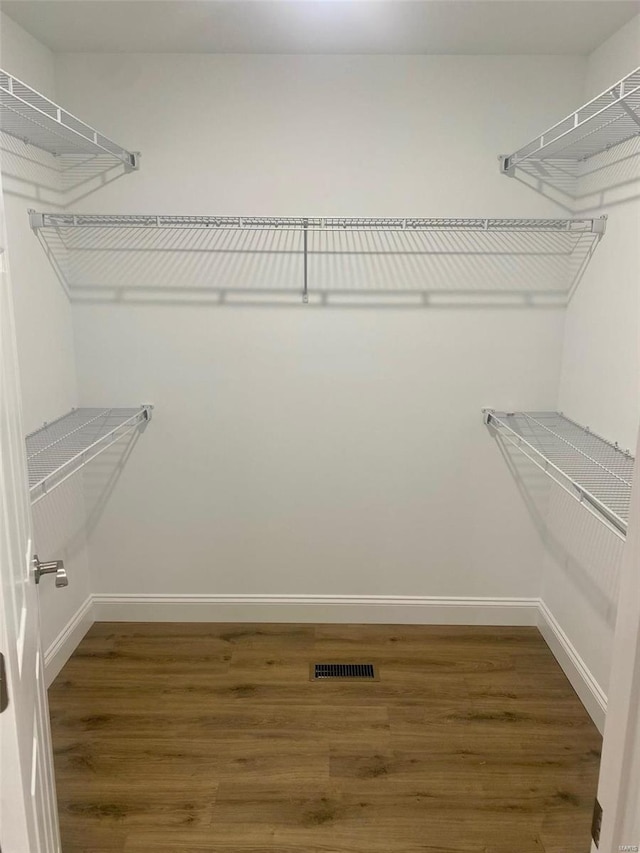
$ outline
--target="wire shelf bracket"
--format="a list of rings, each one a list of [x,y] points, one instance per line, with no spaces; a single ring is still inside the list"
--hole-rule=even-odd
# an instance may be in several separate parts
[[[624,540],[627,532],[635,459],[628,450],[624,450],[559,412],[499,412],[486,407],[483,411],[484,424],[495,429],[497,435],[519,450],[558,485],[608,527],[615,535]]]
[[[55,157],[86,155],[107,156],[123,163],[126,171],[137,170],[139,165],[139,153],[129,151],[13,76],[0,69],[0,131],[47,152]]]
[[[301,259],[300,284],[296,289],[305,304],[309,302],[313,273],[318,274],[318,257],[341,253],[384,255],[385,249],[400,256],[404,252],[443,257],[467,254],[479,257],[506,257],[519,252],[533,263],[552,263],[554,258],[563,264],[563,280],[553,285],[563,297],[570,298],[606,229],[606,217],[541,219],[466,218],[259,217],[253,216],[123,215],[36,212],[29,210],[30,226],[39,239],[68,294],[91,286],[96,276],[96,253],[119,253],[124,258],[129,250],[170,253],[225,254],[225,245],[238,252],[243,252],[239,237],[244,232],[253,255],[278,250],[274,237],[278,232],[289,241],[284,248]],[[551,280],[549,273],[538,266],[538,278]],[[496,273],[495,264],[480,286]]]
[[[27,464],[30,496],[32,506],[120,439],[138,429],[144,428],[151,418],[153,405],[145,404],[138,408],[117,408],[111,409],[89,408],[79,408],[44,426],[26,437]]]
[[[539,169],[544,169],[544,161],[560,161],[577,164],[606,151],[640,134],[640,68],[637,68],[613,86],[602,93],[513,153],[499,157],[501,173],[514,178],[516,167],[524,167],[528,164]]]

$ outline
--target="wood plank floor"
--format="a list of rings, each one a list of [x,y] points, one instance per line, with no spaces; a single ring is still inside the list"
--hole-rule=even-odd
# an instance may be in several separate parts
[[[49,690],[63,848],[64,853],[372,853],[580,853],[589,850],[590,823],[597,782],[601,738],[536,629],[481,627],[96,623]],[[378,664],[379,682],[310,683],[309,663],[352,661]]]

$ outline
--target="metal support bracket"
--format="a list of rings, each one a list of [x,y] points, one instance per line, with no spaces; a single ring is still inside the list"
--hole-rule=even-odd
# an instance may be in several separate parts
[[[606,214],[592,220],[592,232],[600,235],[604,235],[606,231],[607,218]]]
[[[137,151],[132,153],[131,151],[130,162],[124,166],[127,172],[135,171],[139,170],[139,162],[141,153]]]
[[[30,227],[35,233],[40,228],[44,227],[44,213],[39,213],[32,209],[29,209],[28,211]]]
[[[501,173],[509,177],[515,177],[515,165],[512,164],[512,155],[499,155],[498,160],[499,160],[500,168]]]
[[[486,425],[490,425],[492,418],[492,414],[494,413],[495,409],[487,407],[481,409],[483,416],[483,423]]]

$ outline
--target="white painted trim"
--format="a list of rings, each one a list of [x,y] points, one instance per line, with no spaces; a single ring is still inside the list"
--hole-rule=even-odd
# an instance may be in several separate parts
[[[73,652],[94,622],[93,605],[92,597],[90,594],[81,606],[72,617],[53,642],[45,652],[45,683],[48,688],[71,656]]]
[[[598,787],[598,798],[603,810],[603,821],[599,848],[601,853],[613,853],[640,841],[640,722],[640,589],[638,585],[638,575],[640,568],[640,477],[635,476],[633,482],[628,531],[621,568],[616,627],[614,638],[609,686],[609,701]],[[640,431],[636,452],[640,455]]]
[[[316,622],[339,623],[501,625],[535,626],[537,622],[538,600],[531,598],[458,598],[423,596],[250,595],[207,595],[93,594],[94,618],[98,621],[183,621],[242,622]]]
[[[598,729],[603,734],[607,707],[607,696],[546,604],[540,599],[539,608],[538,628]]]

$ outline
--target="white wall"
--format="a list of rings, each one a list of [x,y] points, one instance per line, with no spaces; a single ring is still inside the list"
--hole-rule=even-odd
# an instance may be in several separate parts
[[[640,155],[637,148],[610,173],[613,180],[625,180],[623,202],[600,205],[587,215],[608,215],[607,232],[567,311],[559,405],[566,414],[626,448],[635,448],[640,414],[640,255],[637,248],[640,229]],[[542,597],[606,694],[608,688],[622,543],[586,513],[576,514],[564,497],[553,492],[550,508],[550,526],[553,539],[546,562]],[[595,51],[588,60],[583,101],[594,97],[640,65],[640,16],[636,17]]]
[[[0,41],[1,55],[4,70],[27,83],[47,97],[53,98],[55,93],[54,66],[54,57],[52,52],[5,14],[0,12]]]
[[[543,552],[535,523],[480,416],[480,407],[555,408],[565,312],[557,309],[465,307],[420,309],[261,307],[145,303],[73,306],[81,403],[129,404],[155,402],[155,417],[123,468],[111,499],[97,516],[90,542],[93,589],[105,593],[252,593],[537,596]],[[142,154],[141,172],[116,181],[84,203],[84,210],[115,212],[359,215],[510,216],[547,215],[554,206],[498,174],[496,157],[573,107],[583,90],[584,61],[578,58],[134,56],[72,55],[56,57],[58,96],[72,109]],[[100,475],[94,475],[89,492],[101,493]]]
[[[13,140],[4,139],[1,144],[3,172],[7,177],[5,184],[5,201],[10,269],[14,298],[25,429],[29,432],[63,414],[77,404],[77,387],[71,313],[69,302],[29,227],[27,209],[38,204],[41,178],[45,161],[43,155]],[[89,579],[86,544],[84,534],[84,500],[81,479],[69,483],[39,503],[34,510],[35,548],[42,559],[64,559],[71,583],[66,589],[55,589],[53,582],[45,580],[40,587],[41,618],[43,646],[46,650],[89,595]],[[0,48],[2,68],[51,98],[55,95],[53,54],[2,13],[0,21]]]
[[[607,685],[621,545],[578,508],[553,491],[541,549],[541,501],[530,510],[478,415],[482,404],[510,408],[558,408],[626,446],[633,446],[639,416],[637,202],[627,188],[624,203],[595,207],[588,215],[609,214],[609,230],[566,314],[556,309],[475,307],[415,309],[216,306],[156,303],[74,305],[75,358],[69,306],[26,224],[25,207],[52,207],[17,193],[7,201],[27,426],[31,429],[76,404],[76,364],[81,405],[156,403],[155,419],[125,463],[119,447],[86,475],[93,591],[110,593],[365,594],[473,596],[534,596],[540,594],[604,691]],[[495,156],[518,145],[638,64],[638,17],[585,60],[559,57],[298,57],[66,55],[55,57],[56,91],[64,105],[144,156],[140,172],[114,181],[76,206],[98,212],[489,216],[558,215],[553,203],[498,175]],[[68,485],[35,511],[40,553],[66,557],[73,574],[68,594],[42,587],[45,640],[51,640],[88,593],[83,506],[76,485]],[[14,24],[3,20],[3,67],[52,95],[53,56]],[[546,495],[540,481],[524,470],[526,496]]]

